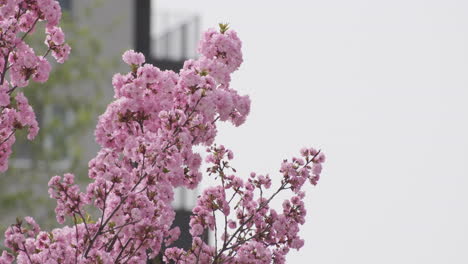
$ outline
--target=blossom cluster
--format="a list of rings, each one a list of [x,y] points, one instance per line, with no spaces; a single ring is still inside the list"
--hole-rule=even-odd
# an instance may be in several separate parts
[[[90,184],[81,192],[72,173],[53,177],[49,182],[49,194],[57,203],[56,211],[57,221],[62,224],[69,220],[74,224],[44,233],[29,217],[26,225],[19,221],[6,232],[6,246],[10,249],[0,257],[0,263],[62,263],[143,263],[158,256],[168,263],[283,263],[285,255],[290,248],[298,249],[304,244],[298,235],[299,228],[304,222],[303,185],[307,180],[316,185],[325,156],[314,149],[306,149],[301,152],[303,157],[284,162],[281,167],[282,178],[280,187],[268,197],[265,192],[273,185],[270,177],[254,174],[246,181],[239,177],[227,174],[225,170],[232,169],[226,159],[233,159],[233,152],[223,147],[214,145],[218,122],[228,121],[237,126],[244,123],[250,110],[249,96],[241,96],[230,85],[230,76],[242,63],[241,42],[236,33],[221,24],[221,31],[207,30],[200,42],[198,59],[186,61],[180,72],[163,71],[150,64],[145,64],[145,55],[131,50],[124,53],[122,59],[130,68],[130,73],[113,75],[114,99],[100,117],[95,132],[96,141],[102,146],[95,158],[89,162]],[[208,146],[207,163],[212,164],[206,173],[216,176],[222,182],[219,186],[207,188],[199,198],[190,221],[190,231],[193,237],[192,249],[187,250],[170,246],[180,235],[179,227],[172,227],[175,213],[171,205],[176,187],[195,189],[202,179],[202,156],[193,149],[196,145]],[[282,212],[277,212],[268,204],[278,193],[286,190],[293,190],[293,197],[284,203]],[[215,231],[215,236],[223,241],[210,246],[201,239],[201,235],[206,229]],[[217,227],[216,214],[221,214],[225,224],[223,231]],[[86,210],[93,206],[99,214],[91,218]]]
[[[15,141],[15,132],[20,129],[29,128],[28,139],[32,140],[37,134],[39,130],[35,115],[24,94],[20,92],[14,93],[17,88],[27,87],[30,80],[41,83],[48,81],[51,66],[46,57],[50,52],[58,63],[62,63],[67,59],[71,49],[65,42],[64,33],[58,25],[61,17],[61,11],[59,3],[54,0],[1,0],[0,5],[0,173],[8,170],[8,160],[12,152],[11,148]],[[37,26],[42,20],[45,24],[45,43],[48,50],[42,55],[36,55],[35,51],[26,43],[26,36],[34,33]]]
[[[191,247],[188,251],[178,248],[168,248],[164,254],[165,261],[172,261],[179,263],[285,263],[285,255],[292,249],[300,249],[304,244],[304,240],[299,237],[299,226],[304,224],[306,212],[303,200],[306,192],[302,190],[304,183],[308,181],[313,185],[317,184],[321,171],[321,165],[325,160],[323,153],[312,148],[306,148],[301,151],[302,157],[283,161],[280,171],[282,175],[280,186],[268,196],[267,193],[273,184],[269,175],[260,175],[252,172],[247,181],[235,175],[235,170],[231,168],[229,162],[233,157],[232,152],[221,145],[208,148],[209,155],[205,161],[213,165],[206,170],[210,175],[214,175],[222,182],[218,186],[207,188],[199,198],[190,221],[190,231],[194,239]],[[269,204],[281,191],[292,190],[292,198],[284,200],[281,211],[277,211]],[[208,229],[215,232],[215,245],[211,246],[205,243],[201,238],[203,231]],[[229,174],[230,168],[234,174]],[[220,220],[224,225],[218,225]]]

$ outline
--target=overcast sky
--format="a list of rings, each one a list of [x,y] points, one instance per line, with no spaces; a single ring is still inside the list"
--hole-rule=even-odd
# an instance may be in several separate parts
[[[158,0],[158,8],[197,13],[202,17],[202,29],[216,26],[218,22],[229,22],[243,41],[244,64],[233,77],[232,86],[252,98],[252,111],[245,125],[238,128],[223,124],[217,140],[235,151],[234,166],[244,175],[252,171],[269,174],[279,182],[278,170],[281,160],[297,154],[301,146],[314,146],[323,150],[327,157],[323,176],[318,186],[307,191],[307,221],[300,234],[307,240],[304,249],[288,254],[288,263],[345,264],[413,264],[468,263],[468,1],[443,0],[439,1],[394,0],[390,1],[363,0],[293,1],[229,1]]]

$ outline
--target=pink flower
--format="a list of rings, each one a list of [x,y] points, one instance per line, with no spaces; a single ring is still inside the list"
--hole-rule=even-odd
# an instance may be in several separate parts
[[[61,28],[59,27],[53,27],[51,28],[46,28],[46,33],[47,35],[46,40],[46,44],[51,45],[60,45],[64,44],[65,38],[64,34]]]
[[[5,251],[3,251],[1,256],[0,257],[0,264],[8,264],[13,263],[14,259],[14,256],[11,254]]]
[[[53,48],[52,54],[58,63],[63,63],[67,60],[71,50],[71,48],[68,44],[64,44]]]
[[[9,85],[6,83],[2,85],[0,85],[0,106],[2,107],[6,106],[10,104],[10,95],[8,93],[9,89]]]
[[[145,62],[145,58],[143,54],[139,52],[135,52],[134,50],[129,50],[125,52],[122,57],[123,61],[129,65],[136,65],[140,66],[141,65]]]
[[[33,76],[33,80],[37,82],[43,83],[47,81],[49,77],[49,74],[51,70],[51,66],[49,62],[44,58],[43,57],[39,57],[38,64],[37,66],[35,75]]]
[[[23,93],[19,92],[16,96],[16,98],[18,110],[16,119],[20,122],[22,126],[28,126],[29,128],[28,139],[31,140],[36,136],[39,130],[39,129],[35,114],[32,108],[29,104],[27,99],[24,95]]]
[[[232,229],[236,228],[237,225],[235,221],[231,220],[229,220],[228,223],[228,227]]]

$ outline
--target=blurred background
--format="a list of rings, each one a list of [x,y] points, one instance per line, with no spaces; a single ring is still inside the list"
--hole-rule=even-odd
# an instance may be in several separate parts
[[[11,168],[2,180],[0,195],[1,227],[6,227],[17,216],[34,215],[45,226],[54,226],[53,205],[46,192],[46,183],[51,176],[73,171],[86,183],[86,164],[98,151],[92,133],[98,116],[112,99],[111,77],[113,72],[128,72],[119,59],[123,51],[130,48],[144,52],[148,60],[162,68],[177,70],[184,59],[194,57],[199,34],[208,27],[216,27],[219,22],[228,22],[238,33],[243,42],[244,63],[233,77],[232,87],[252,97],[252,111],[245,125],[235,129],[230,124],[221,125],[217,142],[231,148],[235,154],[233,165],[242,177],[253,171],[264,173],[279,181],[279,165],[283,159],[296,155],[302,146],[313,146],[321,149],[328,157],[320,185],[307,191],[306,206],[309,214],[301,233],[306,242],[302,250],[288,254],[288,263],[318,263],[322,264],[421,263],[468,263],[468,102],[468,2],[455,0],[400,0],[260,1],[118,0],[60,1],[68,12],[64,28],[73,50],[68,62],[55,69],[48,83],[25,91],[39,117],[41,132],[34,142],[16,143]],[[180,209],[179,218],[186,218],[196,193],[179,192],[175,207]],[[205,179],[204,186],[212,184],[211,179]]]

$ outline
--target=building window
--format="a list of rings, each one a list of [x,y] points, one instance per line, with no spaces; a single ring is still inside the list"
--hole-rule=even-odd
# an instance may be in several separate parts
[[[188,58],[195,58],[197,55],[197,46],[199,38],[199,29],[200,19],[197,15],[189,13],[178,12],[175,10],[168,10],[154,9],[151,18],[152,28],[152,32],[150,33],[152,57],[158,60],[184,61]]]
[[[200,19],[198,15],[191,13],[186,13],[178,11],[169,7],[162,9],[155,5],[155,0],[135,0],[135,49],[145,54],[147,61],[164,70],[171,70],[178,72],[183,66],[185,59],[196,57],[196,49],[198,44]]]

